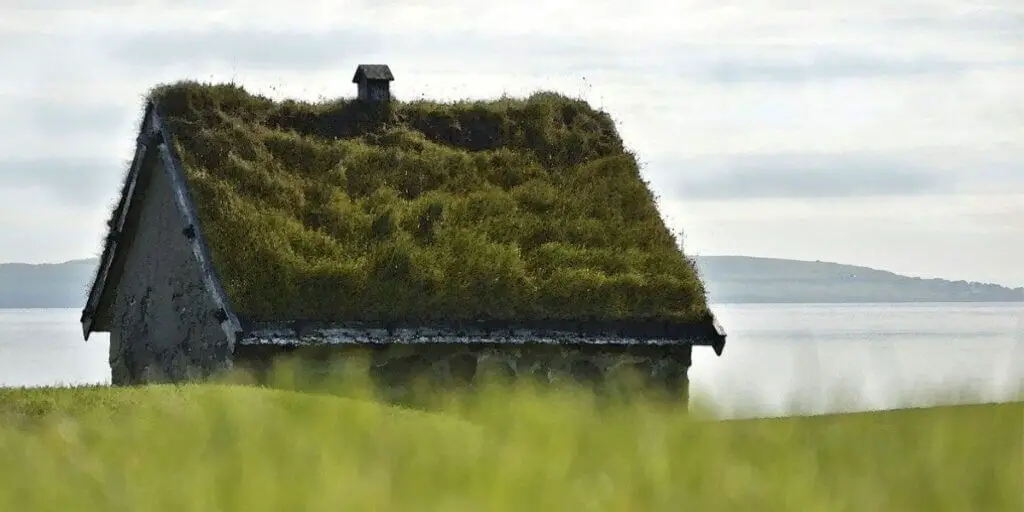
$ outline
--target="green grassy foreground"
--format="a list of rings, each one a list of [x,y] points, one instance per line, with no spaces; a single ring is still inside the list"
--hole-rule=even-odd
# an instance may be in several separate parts
[[[155,88],[151,96],[167,119],[219,274],[238,314],[257,320],[403,321],[412,323],[455,320],[658,320],[686,322],[706,318],[705,291],[691,261],[682,254],[658,212],[654,196],[642,178],[636,158],[624,148],[611,117],[583,102],[552,93],[537,93],[528,98],[446,104],[424,101],[369,105],[348,99],[309,104],[295,101],[275,102],[235,86],[183,82]]]
[[[107,388],[0,390],[0,510],[150,511],[411,510],[592,510],[941,511],[1021,511],[1024,402],[800,418],[708,422],[668,406],[640,400],[594,406],[591,396],[580,391],[488,388],[473,395],[450,396],[427,413],[386,406],[365,397],[344,397],[240,386],[210,384],[116,389]]]

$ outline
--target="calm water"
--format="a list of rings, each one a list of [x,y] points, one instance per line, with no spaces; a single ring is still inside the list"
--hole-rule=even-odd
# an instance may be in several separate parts
[[[711,397],[726,415],[764,415],[892,408],[904,405],[909,400],[918,405],[955,402],[1002,401],[1018,399],[1024,391],[1024,304],[923,304],[801,305],[717,305],[713,308],[730,334],[724,356],[716,357],[710,348],[696,347],[690,375],[694,394]],[[96,335],[87,343],[82,341],[77,309],[48,310],[0,310],[0,386],[40,386],[61,384],[109,382],[106,335]],[[968,390],[967,396],[949,397],[948,390]],[[842,402],[836,396],[851,397]]]

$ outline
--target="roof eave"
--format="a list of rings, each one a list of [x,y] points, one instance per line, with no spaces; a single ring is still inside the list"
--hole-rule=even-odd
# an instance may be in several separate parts
[[[711,336],[712,340],[710,344],[717,356],[721,356],[724,350],[727,336],[725,329],[713,314],[711,317],[711,325],[714,331]]]
[[[357,323],[265,322],[252,324],[238,339],[240,345],[323,345],[394,344],[475,344],[479,343],[520,344],[572,344],[595,345],[645,345],[666,346],[683,344],[712,347],[719,356],[724,349],[725,339],[724,330],[712,319],[710,323],[700,322],[683,329],[669,329],[664,332],[645,332],[641,329],[620,329],[616,327],[573,329],[570,322],[552,322],[515,325],[498,322],[488,322],[425,326],[408,325],[398,326],[370,325]]]
[[[152,126],[153,104],[148,102],[139,128],[139,132],[136,140],[136,150],[126,178],[125,185],[115,213],[113,225],[109,226],[102,256],[98,264],[99,268],[90,286],[89,293],[80,318],[83,330],[83,337],[87,341],[95,326],[97,312],[105,292],[110,276],[109,272],[113,261],[117,255],[118,247],[118,235],[122,232],[129,213],[132,209],[138,175],[151,145],[149,137]]]

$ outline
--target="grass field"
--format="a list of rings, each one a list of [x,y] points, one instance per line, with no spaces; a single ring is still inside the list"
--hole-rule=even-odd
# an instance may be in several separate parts
[[[598,402],[582,390],[486,387],[472,394],[437,396],[432,406],[421,411],[385,405],[353,386],[342,396],[223,384],[135,387],[0,390],[0,511],[201,510],[537,510],[1018,511],[1022,509],[1024,402],[784,419],[717,421],[696,410],[690,414],[662,402],[638,399]]]

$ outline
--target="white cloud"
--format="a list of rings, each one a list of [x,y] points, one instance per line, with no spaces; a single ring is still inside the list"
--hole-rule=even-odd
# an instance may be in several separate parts
[[[448,2],[312,1],[289,5],[266,0],[106,1],[10,0],[0,7],[0,57],[6,78],[0,82],[0,108],[10,119],[0,131],[0,165],[15,161],[92,162],[97,185],[112,184],[107,199],[96,203],[86,216],[54,195],[66,178],[32,190],[32,203],[20,199],[42,182],[21,177],[0,210],[0,260],[67,260],[94,246],[131,146],[143,95],[153,84],[185,78],[239,82],[257,93],[313,99],[354,93],[349,74],[357,62],[389,62],[398,78],[393,87],[400,97],[426,96],[444,99],[526,93],[543,88],[581,95],[613,114],[628,145],[653,164],[644,169],[660,196],[673,197],[674,172],[711,173],[715,168],[674,167],[670,162],[752,158],[765,154],[816,154],[841,161],[867,153],[883,154],[891,161],[911,161],[926,183],[950,183],[880,199],[763,199],[666,201],[664,210],[689,232],[698,251],[802,256],[957,275],[962,272],[1024,282],[1011,261],[1024,257],[1015,240],[1024,240],[1018,204],[1021,181],[1003,178],[1024,165],[1024,3],[1015,1],[753,0],[731,5],[708,1],[587,1],[482,3],[460,0]],[[49,217],[36,226],[18,218],[45,203]],[[876,186],[883,186],[887,170],[876,170]]]
[[[41,187],[35,186],[0,187],[0,262],[14,261],[25,262],[60,262],[80,257],[97,256],[100,250],[108,213],[108,205],[104,203],[89,207],[65,203]]]

